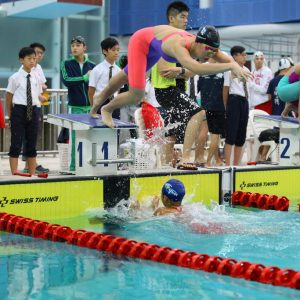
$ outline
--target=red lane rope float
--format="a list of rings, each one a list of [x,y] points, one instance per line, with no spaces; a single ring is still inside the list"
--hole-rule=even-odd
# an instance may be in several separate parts
[[[300,272],[289,269],[281,269],[275,266],[266,267],[262,264],[252,263],[245,261],[239,261],[229,258],[224,258],[217,256],[210,256],[206,254],[201,254],[168,247],[162,247],[158,245],[126,239],[126,238],[78,229],[74,230],[67,226],[63,226],[49,223],[2,212],[0,212],[0,230],[58,242],[65,242],[69,244],[80,246],[132,257],[145,259],[154,261],[207,272],[213,272],[222,275],[268,284],[296,289],[300,290]],[[282,204],[278,204],[278,197],[270,200],[276,208],[276,203],[281,207]],[[249,200],[251,195],[245,194],[249,201],[259,198],[256,194]],[[242,192],[238,192],[232,197],[236,197]]]
[[[235,191],[232,195],[232,204],[234,205],[238,205],[248,207],[256,207],[262,209],[269,210],[288,211],[289,205],[289,200],[284,196],[278,197],[280,196],[273,195],[254,193],[249,192]]]

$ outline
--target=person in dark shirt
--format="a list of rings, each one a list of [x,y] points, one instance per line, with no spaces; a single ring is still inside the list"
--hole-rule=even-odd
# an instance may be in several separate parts
[[[86,43],[85,39],[81,36],[75,36],[71,41],[70,45],[71,49],[72,55],[69,59],[62,61],[61,66],[61,75],[63,83],[68,89],[68,112],[72,114],[85,114],[89,112],[91,107],[88,97],[88,89],[89,75],[91,71],[96,65],[94,62],[90,61],[86,53]],[[75,132],[73,129],[71,132],[71,137],[70,141],[71,145],[71,152],[70,171],[73,172],[75,171],[76,162],[75,157]]]
[[[211,134],[211,141],[209,151],[207,157],[207,161],[206,166],[210,167],[212,164],[212,158],[215,157],[215,164],[218,166],[223,164],[222,160],[219,156],[218,152],[218,148],[220,137],[225,135],[225,109],[223,101],[223,94],[224,74],[222,73],[211,75],[207,75],[199,77],[198,85],[198,89],[201,93],[201,103],[206,112],[206,117],[207,121],[208,129]],[[215,63],[214,59],[209,59],[209,63]]]
[[[292,65],[291,61],[287,58],[282,58],[279,62],[279,70],[275,73],[275,77],[270,81],[268,88],[267,93],[269,96],[269,100],[272,100],[272,115],[281,115],[282,111],[284,110],[285,102],[281,101],[278,95],[277,91],[277,87],[279,82],[287,72],[290,68]]]
[[[285,102],[281,101],[278,95],[277,91],[277,87],[280,81],[290,69],[294,64],[287,58],[282,58],[279,62],[279,68],[274,77],[270,82],[268,88],[267,93],[269,97],[269,100],[272,100],[272,115],[281,115],[284,110],[285,106]],[[277,145],[279,142],[279,134],[280,132],[278,127],[274,127],[273,129],[264,130],[260,133],[259,138],[260,143],[267,141],[272,141],[273,139]],[[259,161],[263,162],[269,158],[267,157],[270,147],[269,145],[264,145],[259,147]]]

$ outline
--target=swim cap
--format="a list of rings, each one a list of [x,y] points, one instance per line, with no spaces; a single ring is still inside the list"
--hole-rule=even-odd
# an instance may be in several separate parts
[[[214,26],[210,26],[208,25],[206,26],[200,27],[196,37],[196,42],[201,43],[203,43],[207,45],[215,48],[219,48],[220,44],[220,39],[219,34],[217,30]]]
[[[185,188],[182,182],[176,179],[170,179],[163,185],[162,190],[162,194],[166,196],[172,201],[177,202],[181,202],[185,194]]]
[[[254,58],[257,57],[263,56],[264,58],[264,53],[261,51],[256,51],[254,54]]]
[[[281,58],[279,62],[279,70],[287,69],[287,68],[291,67],[291,63],[289,59],[285,58]]]

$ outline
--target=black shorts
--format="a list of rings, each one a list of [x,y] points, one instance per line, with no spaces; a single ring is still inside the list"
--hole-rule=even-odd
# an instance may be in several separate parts
[[[246,135],[249,113],[249,104],[245,97],[230,94],[228,100],[226,111],[226,132],[225,136],[226,136],[225,142],[230,145],[235,145],[240,147],[244,145],[246,137]]]
[[[23,154],[28,157],[36,157],[37,153],[36,152],[36,147],[37,139],[39,124],[40,112],[40,108],[35,106],[33,108],[33,112],[32,119],[29,121],[26,120],[26,105],[14,105],[12,109],[11,118],[11,144],[9,152],[9,156],[17,158],[21,152],[23,139],[25,138],[26,148],[26,152]]]
[[[208,128],[210,133],[214,134],[218,134],[224,136],[225,136],[225,126],[226,122],[225,115],[225,111],[221,112],[222,111],[214,111],[206,110],[206,117]]]
[[[260,142],[261,143],[265,141],[273,141],[277,144],[279,143],[279,139],[280,131],[278,127],[274,127],[273,129],[269,129],[263,130],[260,134],[258,138]]]
[[[164,109],[164,120],[165,126],[173,127],[167,131],[166,136],[170,136],[175,135],[178,142],[183,142],[185,130],[187,124],[192,117],[196,114],[202,110],[195,101],[189,98],[187,94],[183,92],[177,87],[168,87],[170,88],[161,89],[155,88],[155,95],[158,102]]]

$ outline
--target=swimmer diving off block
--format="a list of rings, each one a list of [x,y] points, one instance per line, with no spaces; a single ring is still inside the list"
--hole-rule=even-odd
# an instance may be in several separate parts
[[[182,30],[166,25],[161,25],[157,26],[144,28],[134,33],[129,42],[128,49],[128,64],[126,68],[113,76],[108,85],[100,94],[94,97],[94,104],[91,110],[91,117],[98,118],[97,111],[104,101],[126,83],[129,83],[129,91],[119,95],[101,109],[102,121],[111,128],[116,127],[112,118],[112,112],[116,109],[131,104],[135,104],[142,100],[144,95],[146,71],[156,64],[161,57],[169,62],[178,62],[194,74],[205,75],[220,73],[230,70],[235,73],[238,77],[246,79],[251,78],[251,73],[243,69],[230,57],[223,53],[218,49],[220,44],[218,31],[212,26],[205,26],[200,28],[196,36]],[[200,112],[192,117],[190,121],[197,126],[201,123]],[[198,59],[203,62],[210,57],[213,57],[219,63],[211,64],[202,64],[195,60]]]

